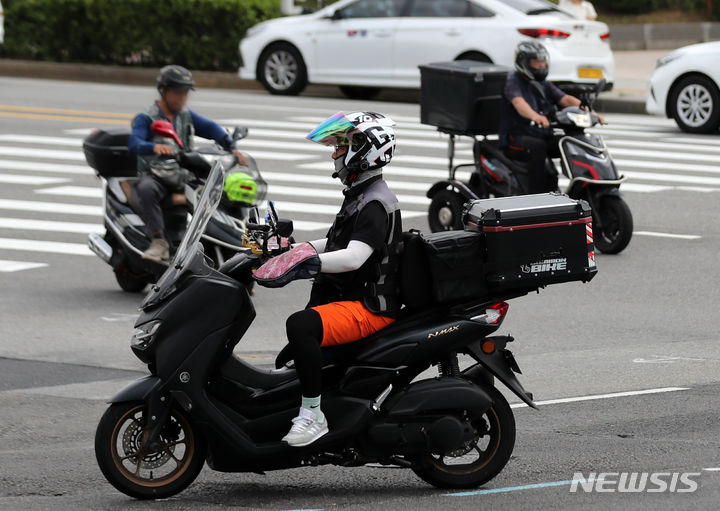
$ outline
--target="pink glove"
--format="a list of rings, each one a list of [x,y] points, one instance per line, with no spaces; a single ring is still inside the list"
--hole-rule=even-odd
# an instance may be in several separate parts
[[[282,287],[294,280],[311,278],[319,273],[321,264],[318,254],[314,247],[309,243],[302,243],[289,251],[270,259],[257,270],[253,277],[260,285],[271,288]]]

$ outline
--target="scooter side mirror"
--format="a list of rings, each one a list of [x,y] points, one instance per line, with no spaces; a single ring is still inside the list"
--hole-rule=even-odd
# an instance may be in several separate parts
[[[248,127],[242,126],[236,126],[233,131],[232,137],[233,141],[237,141],[246,138],[248,135],[249,131]]]
[[[277,222],[276,231],[279,235],[286,238],[291,236],[293,232],[294,228],[293,221],[289,219],[279,219]]]
[[[258,224],[259,222],[259,214],[258,209],[255,205],[254,207],[250,208],[248,214],[248,221],[249,223]]]
[[[172,138],[179,147],[183,147],[182,141],[180,140],[171,123],[167,121],[154,121],[151,125],[151,129],[153,133],[161,137],[166,138]]]

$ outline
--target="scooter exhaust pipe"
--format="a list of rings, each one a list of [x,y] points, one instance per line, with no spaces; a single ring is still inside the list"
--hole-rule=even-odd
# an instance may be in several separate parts
[[[94,253],[104,261],[109,264],[113,253],[112,247],[97,233],[90,233],[88,236],[88,246],[93,253]]]

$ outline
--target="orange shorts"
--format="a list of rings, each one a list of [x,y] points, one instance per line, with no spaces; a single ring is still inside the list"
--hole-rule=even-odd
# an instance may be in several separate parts
[[[318,306],[312,307],[321,317],[323,328],[323,337],[321,346],[331,346],[349,343],[359,340],[376,332],[395,321],[395,319],[371,313],[360,301],[340,301]]]

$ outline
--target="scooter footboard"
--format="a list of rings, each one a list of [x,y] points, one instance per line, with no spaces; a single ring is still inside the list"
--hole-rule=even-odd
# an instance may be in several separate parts
[[[510,350],[505,349],[506,344],[513,339],[509,337],[496,336],[483,339],[466,346],[463,350],[479,363],[465,370],[462,375],[470,379],[487,384],[489,379],[488,372],[499,380],[530,407],[537,408],[533,400],[532,394],[526,391],[515,375],[521,372]],[[485,342],[491,342],[493,346],[492,352],[487,353],[482,349]]]

